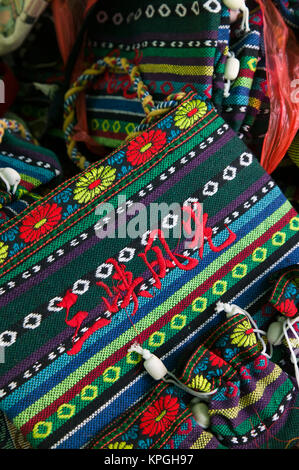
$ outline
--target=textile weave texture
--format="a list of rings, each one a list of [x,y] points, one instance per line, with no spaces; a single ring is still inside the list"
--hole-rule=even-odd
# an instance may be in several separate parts
[[[233,302],[259,314],[270,292],[267,278],[272,271],[295,263],[298,258],[299,217],[273,181],[230,127],[219,115],[206,97],[190,93],[181,104],[151,127],[104,159],[63,184],[1,227],[0,238],[1,288],[0,293],[0,346],[5,347],[5,363],[0,365],[0,407],[34,448],[79,448],[84,446],[100,431],[143,397],[153,385],[152,379],[144,373],[139,356],[127,350],[136,339],[145,347],[162,358],[169,370],[173,369],[184,351],[196,340],[197,344],[224,320],[214,309],[216,301]],[[122,210],[133,202],[142,202],[149,212],[151,202],[178,203],[182,206],[198,202],[203,204],[206,238],[200,248],[186,248],[183,241],[170,235],[178,223],[170,212],[161,220],[161,231],[171,228],[169,238],[158,237],[151,246],[146,231],[141,238],[118,237],[125,223],[131,221],[132,216],[121,217]],[[98,204],[106,201],[118,210],[116,220],[116,238],[98,239],[94,227],[109,226],[107,217],[99,218],[95,211]],[[119,206],[118,195],[126,196],[126,202]]]

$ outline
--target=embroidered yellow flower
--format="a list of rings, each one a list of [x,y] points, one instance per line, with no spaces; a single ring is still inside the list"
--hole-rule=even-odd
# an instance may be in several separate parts
[[[2,264],[6,258],[8,254],[8,245],[6,245],[2,242],[0,242],[0,264]]]
[[[186,129],[195,123],[199,119],[205,115],[207,111],[207,106],[205,102],[198,100],[191,100],[191,101],[184,103],[180,106],[176,112],[174,119],[175,125],[182,129]]]
[[[192,380],[190,384],[187,386],[198,391],[205,392],[210,392],[211,390],[211,383],[205,378],[201,375],[196,375]]]
[[[236,344],[239,347],[245,347],[252,346],[257,343],[256,337],[251,325],[248,320],[244,320],[244,321],[236,326],[233,331],[230,337],[232,344]]]
[[[111,449],[131,449],[133,448],[133,444],[127,444],[127,443],[123,441],[121,442],[117,442],[110,444],[109,444],[108,448]]]
[[[112,184],[115,179],[116,169],[109,166],[101,166],[97,168],[94,168],[86,173],[81,177],[76,185],[74,192],[74,199],[81,203],[86,203],[90,201],[97,196]]]
[[[299,340],[298,342],[297,338],[290,338],[289,336],[289,340],[291,345],[293,349],[298,349],[299,347]],[[282,343],[285,347],[289,348],[289,346],[285,338],[283,338]]]

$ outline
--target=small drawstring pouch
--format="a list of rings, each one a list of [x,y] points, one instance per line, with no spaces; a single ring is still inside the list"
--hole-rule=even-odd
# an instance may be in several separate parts
[[[238,449],[271,448],[287,447],[290,443],[292,436],[298,434],[298,427],[296,423],[298,400],[298,390],[289,376],[276,364],[271,361],[268,356],[261,351],[261,344],[258,338],[260,331],[252,327],[249,319],[241,309],[232,305],[227,319],[205,340],[204,345],[215,351],[234,368],[237,373],[237,379],[218,388],[218,392],[212,398],[209,406],[211,423],[209,428],[225,447]],[[292,429],[287,429],[290,424]]]
[[[269,302],[275,309],[277,313],[276,318],[269,324],[267,334],[269,342],[273,344],[274,349],[279,348],[281,357],[280,362],[285,370],[296,379],[297,387],[299,389],[299,370],[298,366],[299,358],[299,315],[298,311],[299,299],[299,269],[298,265],[294,265],[278,272],[271,276],[270,281],[274,286],[270,297]]]
[[[103,59],[100,59],[88,69],[83,72],[73,84],[70,89],[65,95],[64,110],[64,122],[63,129],[65,137],[68,155],[79,168],[83,169],[88,167],[90,163],[82,153],[78,149],[76,141],[76,115],[75,117],[76,101],[79,96],[95,78],[103,74],[107,70],[111,70],[117,73],[125,72],[131,85],[135,88],[144,118],[139,125],[132,130],[129,137],[132,138],[148,128],[158,117],[165,114],[178,105],[181,99],[185,97],[186,93],[181,93],[168,96],[165,102],[155,104],[148,88],[141,79],[139,68],[133,64],[130,64],[127,59],[108,56]]]
[[[211,396],[215,394],[220,384],[233,378],[236,374],[233,368],[215,354],[200,345],[190,357],[182,373],[179,378],[174,374],[164,369],[164,376],[154,388],[142,401],[103,430],[87,447],[94,449],[102,449],[106,448],[113,449],[140,449],[144,448],[157,449],[211,449],[224,448],[210,432],[205,430],[205,423],[202,427],[193,416],[194,409],[199,403],[207,409],[201,402],[209,401]],[[158,371],[158,363],[165,367],[162,362],[148,351],[134,345],[129,349],[129,353],[140,351],[146,359],[144,364],[149,373]],[[209,418],[206,416],[202,417],[202,412],[200,408],[199,419]],[[195,393],[199,396],[194,399]],[[151,366],[148,361],[152,361]]]
[[[154,388],[138,405],[128,411],[125,415],[121,415],[110,427],[106,428],[90,442],[87,448],[92,449],[219,449],[224,448],[214,435],[200,427],[193,417],[191,409],[185,403],[186,394],[180,389],[174,386],[165,384],[161,381]]]
[[[260,24],[256,24],[253,20],[256,16],[256,12],[250,15],[250,31],[242,35],[235,36],[234,32],[235,28],[232,28],[232,32],[230,40],[229,56],[235,57],[239,62],[239,72],[237,78],[225,89],[222,107],[222,116],[236,132],[240,131],[241,127],[252,107],[258,111],[260,106],[259,96],[255,81],[256,70],[261,53],[261,40],[262,28]],[[236,27],[239,25],[236,22]]]

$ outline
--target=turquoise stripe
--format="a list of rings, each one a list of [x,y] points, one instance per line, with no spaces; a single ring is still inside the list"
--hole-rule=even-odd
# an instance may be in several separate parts
[[[20,173],[33,177],[37,179],[42,182],[46,182],[53,178],[54,173],[53,169],[52,171],[43,167],[39,168],[32,165],[27,164],[22,161],[6,156],[0,153],[0,168],[8,166],[13,168]]]
[[[60,357],[53,363],[47,367],[1,402],[2,409],[9,410],[10,414],[16,412],[17,415],[37,399],[37,394],[32,395],[32,391],[51,378],[54,386],[66,377],[72,371],[68,370],[62,378],[60,373],[56,383],[53,379],[53,375],[65,368],[74,361],[76,361],[75,368],[93,356],[94,350],[92,346],[105,336],[111,337],[111,330],[102,329],[95,332],[83,346],[80,364],[79,363],[79,356],[70,356],[64,355]],[[247,212],[237,220],[230,224],[230,228],[236,233],[240,232],[245,225],[249,223],[252,231],[261,221],[258,216],[259,212],[264,212],[269,207],[271,210],[268,215],[263,215],[264,219],[284,203],[285,199],[282,195],[278,187],[274,187],[262,200],[257,203]],[[196,271],[186,273],[177,268],[172,271],[172,276],[166,277],[163,282],[163,292],[167,291],[170,297],[178,287],[178,283],[184,284],[198,274]],[[127,313],[122,309],[112,321],[117,322],[114,328],[117,335],[124,331],[128,325]],[[218,254],[213,253],[207,244],[205,246],[203,260],[200,260],[197,254],[193,257],[201,262],[201,269],[204,269],[215,260]],[[138,319],[145,317],[148,313],[146,308],[150,301],[153,307],[153,299],[140,298],[139,303],[139,311],[143,313]],[[223,242],[227,237],[227,231],[225,230],[214,237],[217,245]],[[11,409],[21,397],[22,404],[18,405],[17,410]],[[26,395],[31,395],[32,401],[23,400]],[[155,303],[159,304],[159,292],[155,297]],[[86,355],[87,349],[91,349],[88,358]],[[246,235],[249,231],[245,230],[241,238]],[[275,201],[276,198],[280,201]]]

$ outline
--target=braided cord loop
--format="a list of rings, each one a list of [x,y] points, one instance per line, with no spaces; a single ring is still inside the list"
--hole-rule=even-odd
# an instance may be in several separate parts
[[[78,96],[92,83],[95,78],[103,74],[107,68],[116,73],[127,72],[132,86],[135,90],[144,110],[145,117],[132,133],[128,135],[126,140],[131,139],[145,130],[152,122],[152,121],[172,108],[178,105],[180,100],[185,96],[185,93],[178,93],[167,97],[166,101],[155,105],[152,96],[147,87],[142,80],[138,66],[132,64],[125,58],[113,57],[107,56],[102,59],[100,59],[87,69],[78,77],[64,96],[64,117],[63,130],[66,143],[67,153],[70,159],[82,170],[88,167],[90,163],[82,153],[78,149],[74,138],[75,132],[75,127],[77,122],[75,109]]]

